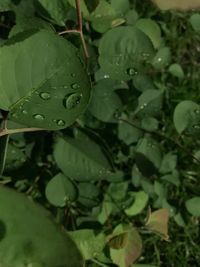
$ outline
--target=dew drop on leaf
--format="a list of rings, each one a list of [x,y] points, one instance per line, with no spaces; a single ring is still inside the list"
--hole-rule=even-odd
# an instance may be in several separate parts
[[[197,130],[199,130],[200,129],[200,125],[194,125],[193,128]]]
[[[76,84],[78,83],[73,83],[71,86],[72,89],[76,90],[80,88],[80,85]]]
[[[27,110],[22,110],[22,113],[25,115],[28,113]]]
[[[200,114],[200,110],[198,109],[197,109],[193,111],[197,114]]]
[[[76,76],[75,73],[71,73],[71,77],[75,77]]]
[[[65,125],[65,121],[60,119],[61,120],[56,120],[56,124],[59,126],[64,126]]]
[[[134,68],[128,68],[127,70],[127,74],[130,76],[134,76],[138,74],[137,70]]]
[[[66,96],[64,106],[68,109],[70,109],[68,110],[75,108],[79,103],[80,105],[81,97],[82,99],[82,94],[75,93],[73,94],[67,95],[67,98]]]
[[[52,97],[51,96],[48,92],[42,92],[41,91],[40,96],[43,100],[48,100]]]
[[[45,116],[41,114],[37,114],[33,115],[34,119],[39,120],[44,120],[45,118]]]

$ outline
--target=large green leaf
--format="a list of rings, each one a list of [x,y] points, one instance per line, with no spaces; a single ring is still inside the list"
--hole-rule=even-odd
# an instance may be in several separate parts
[[[69,9],[69,5],[67,1],[65,0],[50,0],[52,1],[46,0],[37,0],[41,6],[43,10],[37,9],[42,12],[40,13],[47,18],[50,18],[53,22],[59,24],[57,25],[65,26],[65,21],[67,17],[67,14]]]
[[[148,196],[144,191],[141,191],[137,192],[130,192],[130,195],[134,197],[134,200],[130,207],[129,207],[125,209],[125,213],[130,216],[134,216],[142,212],[148,202],[149,197]]]
[[[25,267],[29,266],[52,267],[64,266],[73,267],[83,267],[83,260],[78,250],[70,237],[55,224],[51,218],[48,212],[23,195],[4,187],[0,187],[0,229],[1,227],[0,236],[0,265],[4,267]]]
[[[95,143],[84,135],[82,135],[78,138],[74,138],[66,137],[65,139],[61,138],[58,139],[54,149],[54,156],[58,167],[62,170],[64,174],[76,180],[85,182],[85,181],[105,179],[110,172],[110,166],[100,147]]]
[[[18,35],[12,39],[0,49],[0,95],[1,93],[0,106],[1,109],[10,111],[9,118],[19,123],[33,127],[37,127],[51,129],[61,129],[73,123],[76,119],[86,108],[90,95],[90,81],[85,68],[81,60],[77,50],[72,44],[53,33],[45,30],[37,32],[26,32]]]
[[[174,120],[174,125],[178,133],[180,134],[185,132],[185,133],[193,135],[195,134],[199,134],[200,132],[200,106],[194,102],[192,101],[187,100],[180,102],[176,107],[174,111],[173,122]]]
[[[99,50],[100,57],[99,58],[99,62],[103,71],[107,74],[112,78],[119,80],[128,80],[137,75],[138,69],[142,64],[153,57],[154,53],[154,49],[151,41],[143,32],[138,29],[131,26],[123,26],[112,29],[105,33],[100,41]]]

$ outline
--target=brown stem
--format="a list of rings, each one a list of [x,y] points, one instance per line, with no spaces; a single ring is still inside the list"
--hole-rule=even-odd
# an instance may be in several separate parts
[[[83,27],[82,18],[80,2],[82,0],[75,0],[76,4],[77,23],[77,29],[67,29],[59,33],[59,35],[63,35],[69,33],[78,33],[80,36],[81,41],[83,49],[84,54],[86,61],[89,57],[89,53],[88,52],[86,43],[84,38],[83,31]]]
[[[179,147],[183,151],[197,162],[200,164],[200,160],[197,158],[189,151],[182,145],[177,141],[176,141],[171,138],[159,133],[153,131],[149,131],[141,127],[140,127],[129,121],[121,118],[119,118],[119,120],[128,124],[132,126],[137,129],[147,133],[155,135],[161,138],[169,141]]]
[[[0,137],[7,135],[18,133],[29,132],[41,131],[45,131],[47,129],[35,128],[21,128],[17,129],[0,129]]]

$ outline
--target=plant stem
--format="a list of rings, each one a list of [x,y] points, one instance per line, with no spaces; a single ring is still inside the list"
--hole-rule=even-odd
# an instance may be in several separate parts
[[[91,259],[91,261],[102,267],[108,267],[108,265],[106,265],[100,262],[95,259]]]
[[[83,31],[83,26],[82,19],[81,8],[80,1],[82,0],[75,0],[76,4],[77,23],[77,29],[69,29],[69,30],[67,29],[59,33],[59,35],[63,35],[69,33],[78,33],[80,36],[81,41],[83,49],[84,54],[86,61],[89,57],[89,53],[88,52],[86,43],[84,38]]]
[[[161,138],[169,141],[179,147],[183,151],[197,162],[199,163],[197,164],[200,164],[200,160],[197,158],[189,151],[182,145],[177,141],[176,141],[171,138],[159,133],[153,131],[149,131],[141,127],[140,127],[129,121],[121,118],[119,118],[119,120],[132,126],[137,129],[147,133],[155,135]]]
[[[0,137],[7,135],[18,133],[29,132],[41,131],[45,131],[47,129],[35,128],[21,128],[17,129],[0,129]]]

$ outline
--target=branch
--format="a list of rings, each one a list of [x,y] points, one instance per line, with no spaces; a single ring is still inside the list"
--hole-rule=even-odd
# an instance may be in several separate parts
[[[29,132],[41,131],[45,131],[47,129],[35,128],[21,128],[17,129],[0,129],[0,137],[7,135],[18,133]]]
[[[80,36],[81,41],[83,49],[84,54],[86,61],[89,57],[89,54],[87,48],[83,33],[83,26],[82,19],[81,8],[80,1],[82,0],[75,0],[76,4],[76,8],[77,22],[77,27],[78,25],[77,29],[71,29],[69,30],[67,29],[59,33],[59,35],[62,35],[70,33],[78,33]]]

